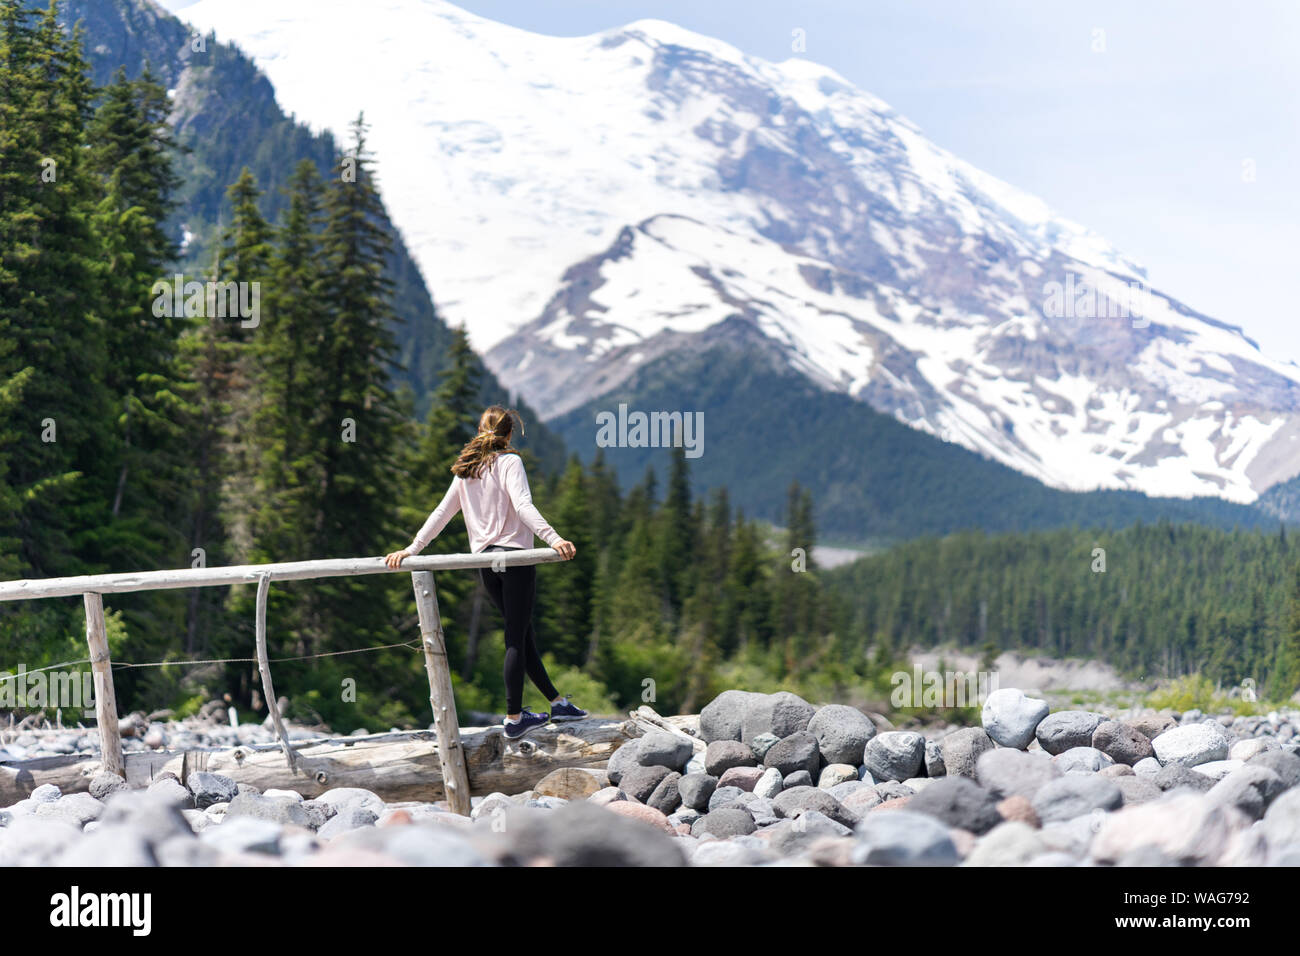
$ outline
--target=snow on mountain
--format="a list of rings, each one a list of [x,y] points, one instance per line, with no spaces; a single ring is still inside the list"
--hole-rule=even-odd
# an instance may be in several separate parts
[[[1242,334],[1144,286],[1144,271],[1101,238],[929,142],[915,126],[829,69],[801,59],[774,64],[662,21],[645,20],[589,37],[546,38],[475,16],[441,0],[369,0],[363,12],[345,0],[201,0],[180,15],[243,48],[270,77],[282,105],[308,124],[339,134],[364,109],[387,203],[449,322],[464,322],[492,369],[548,418],[598,397],[655,357],[732,335],[758,341],[818,383],[1062,488],[1126,487],[1162,495],[1214,494],[1243,502],[1300,470],[1300,369],[1267,359]]]

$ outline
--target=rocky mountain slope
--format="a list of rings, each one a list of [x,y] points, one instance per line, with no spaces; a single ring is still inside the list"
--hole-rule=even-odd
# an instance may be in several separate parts
[[[1161,495],[1211,495],[1245,503],[1299,471],[1300,369],[1265,357],[1243,333],[1147,286],[1142,268],[1106,241],[935,145],[887,105],[826,68],[799,58],[775,65],[663,22],[647,20],[584,38],[546,38],[474,16],[444,1],[374,0],[361,18],[344,0],[286,0],[269,8],[252,0],[201,0],[182,17],[240,45],[269,76],[282,105],[316,128],[338,131],[363,108],[370,120],[394,217],[450,320],[465,322],[491,368],[549,418],[597,401],[654,358],[742,336],[828,392],[842,395],[1062,489],[1125,488]]]

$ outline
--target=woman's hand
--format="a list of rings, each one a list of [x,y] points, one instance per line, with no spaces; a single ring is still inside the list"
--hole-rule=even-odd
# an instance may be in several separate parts
[[[390,568],[396,569],[400,567],[404,559],[411,556],[409,550],[403,549],[386,555],[385,560],[386,565]]]
[[[557,551],[563,556],[564,560],[570,560],[574,558],[576,554],[576,547],[570,542],[566,540],[560,540],[551,545],[552,549]]]

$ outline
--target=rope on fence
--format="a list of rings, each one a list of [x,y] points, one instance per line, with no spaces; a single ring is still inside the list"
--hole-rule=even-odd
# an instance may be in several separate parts
[[[177,666],[196,666],[212,664],[241,663],[256,663],[258,659],[254,658],[235,658],[142,662],[116,662],[112,664],[113,669],[126,669]],[[273,663],[288,662],[373,652],[402,647],[415,651],[421,651],[422,647],[413,641],[409,641],[371,647],[269,659]],[[0,671],[0,683],[16,680],[21,676],[87,664],[91,663],[90,658],[63,662],[39,668],[26,668],[20,673],[11,673],[7,671]]]
[[[40,673],[65,667],[74,666],[91,663],[91,659],[87,658],[81,660],[64,662],[40,668],[24,669],[21,674],[4,671],[0,673],[6,676],[0,676],[0,682],[15,680],[20,676],[28,674]]]

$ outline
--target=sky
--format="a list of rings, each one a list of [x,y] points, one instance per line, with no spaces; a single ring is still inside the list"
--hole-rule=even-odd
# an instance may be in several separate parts
[[[1147,267],[1150,283],[1199,311],[1243,329],[1272,358],[1300,362],[1300,316],[1290,286],[1300,275],[1295,259],[1300,252],[1300,4],[1292,0],[1141,0],[1091,0],[1086,4],[1028,0],[457,0],[464,10],[535,32],[564,36],[586,35],[652,16],[727,41],[746,53],[777,61],[799,56],[827,65],[916,123],[930,140],[995,176],[1044,199],[1060,213],[1092,229]],[[163,0],[174,11],[190,0]]]

